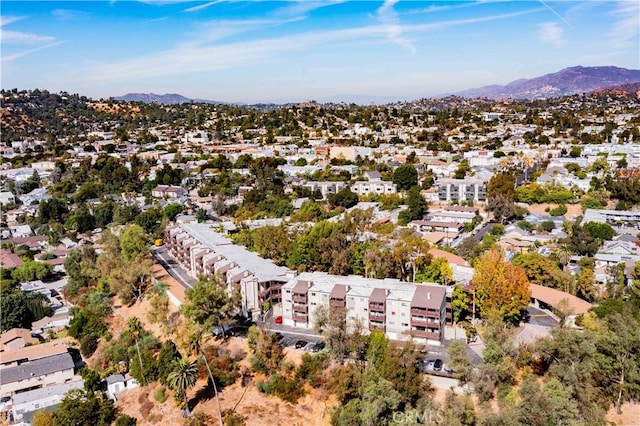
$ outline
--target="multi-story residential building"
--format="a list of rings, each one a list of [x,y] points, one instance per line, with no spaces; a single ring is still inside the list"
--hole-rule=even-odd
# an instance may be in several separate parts
[[[377,181],[357,181],[351,185],[351,190],[355,193],[359,195],[365,195],[373,193],[378,194],[393,194],[397,193],[397,186],[392,182],[379,180]]]
[[[235,284],[240,287],[242,314],[249,317],[261,312],[265,303],[272,305],[281,302],[281,286],[293,277],[294,273],[286,268],[275,265],[272,261],[265,259],[241,246],[234,245],[232,241],[215,231],[215,225],[207,224],[184,223],[167,229],[165,233],[165,243],[170,253],[193,277],[217,275],[221,281],[227,284],[231,293]]]
[[[158,198],[165,198],[163,197],[172,198],[179,198],[187,195],[187,190],[180,186],[159,185],[153,188],[151,193],[153,197]]]
[[[446,287],[434,284],[418,284],[403,282],[396,279],[373,279],[360,276],[338,276],[320,272],[306,272],[290,280],[282,286],[283,324],[290,326],[309,329],[315,325],[317,309],[321,306],[343,313],[349,325],[357,321],[367,330],[378,330],[384,332],[390,339],[399,340],[411,338],[418,342],[439,345],[443,341],[446,316]]]
[[[331,182],[333,181],[324,182],[308,181],[301,186],[308,188],[312,192],[319,190],[323,198],[325,198],[330,194],[334,194],[345,188],[347,186],[346,183],[339,181]]]
[[[486,181],[482,179],[470,177],[471,178],[459,179],[440,179],[437,181],[438,193],[438,199],[442,202],[455,202],[472,201],[476,203],[484,202],[486,199],[487,190]]]

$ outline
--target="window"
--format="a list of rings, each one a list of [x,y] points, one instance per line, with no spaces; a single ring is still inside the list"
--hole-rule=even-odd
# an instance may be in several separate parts
[[[286,293],[289,294],[291,293],[291,290],[286,290]]]
[[[285,309],[286,312],[290,312],[291,310],[288,308]]]
[[[408,323],[401,323],[401,326],[406,327],[408,327]]]
[[[350,301],[354,301],[354,297],[353,296],[349,296],[351,297],[348,297],[349,302]]]
[[[311,293],[312,296],[316,296],[316,293],[314,292]]]
[[[401,305],[401,306],[406,307],[407,305],[407,303],[406,302],[402,302]]]

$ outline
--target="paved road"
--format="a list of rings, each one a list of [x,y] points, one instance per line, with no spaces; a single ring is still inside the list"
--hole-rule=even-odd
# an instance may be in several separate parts
[[[530,305],[527,309],[529,313],[529,318],[528,323],[532,325],[550,327],[558,327],[559,323],[554,318],[549,315],[544,311],[540,309]]]
[[[167,271],[175,279],[186,288],[191,288],[197,283],[197,279],[190,276],[184,269],[167,251],[166,247],[163,246],[151,251],[154,257]]]

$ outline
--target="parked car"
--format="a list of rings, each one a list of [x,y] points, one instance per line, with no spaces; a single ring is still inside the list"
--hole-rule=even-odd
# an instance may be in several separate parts
[[[278,324],[282,324],[283,320],[283,317],[281,316],[276,316],[275,319],[275,323]]]
[[[295,342],[295,348],[298,349],[304,348],[307,344],[308,342],[304,340],[299,340]]]
[[[222,325],[223,326],[214,326],[212,333],[216,338],[226,337],[230,337],[234,334],[231,327]]]
[[[318,352],[322,351],[325,347],[326,346],[324,342],[320,341],[316,343],[315,344],[311,349],[311,352]]]
[[[443,361],[440,359],[436,359],[434,362],[433,367],[434,371],[441,371],[443,365]]]
[[[310,342],[305,345],[303,349],[303,350],[309,352],[311,352],[316,343],[314,342]]]

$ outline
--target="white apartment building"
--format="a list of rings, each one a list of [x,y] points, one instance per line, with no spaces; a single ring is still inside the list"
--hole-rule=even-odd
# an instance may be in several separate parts
[[[351,185],[351,190],[355,193],[359,195],[367,195],[373,193],[382,195],[383,194],[393,194],[397,193],[397,186],[393,182],[385,181],[357,181]]]
[[[441,344],[444,338],[444,329],[446,317],[446,287],[435,284],[417,284],[400,281],[396,279],[373,279],[360,276],[338,276],[320,272],[305,272],[292,279],[282,286],[282,300],[283,324],[304,329],[313,328],[318,307],[323,306],[343,313],[349,325],[358,320],[367,331],[376,330],[384,332],[391,340],[404,340],[410,338],[417,342],[435,345]]]
[[[455,202],[472,201],[475,203],[480,203],[486,201],[487,188],[485,179],[471,177],[463,179],[439,179],[436,183],[438,190],[438,199],[442,202]]]

